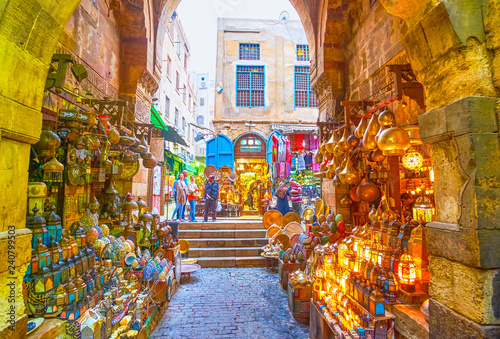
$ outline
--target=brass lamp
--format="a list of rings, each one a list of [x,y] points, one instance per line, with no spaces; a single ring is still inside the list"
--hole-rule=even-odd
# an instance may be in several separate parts
[[[382,150],[384,155],[389,156],[399,156],[404,155],[406,151],[410,146],[410,137],[407,131],[401,128],[397,127],[392,127],[383,131],[380,135],[378,139],[378,147]]]

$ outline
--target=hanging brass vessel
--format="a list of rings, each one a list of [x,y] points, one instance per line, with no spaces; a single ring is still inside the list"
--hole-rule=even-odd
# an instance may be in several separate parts
[[[401,128],[397,127],[392,127],[383,131],[379,137],[378,147],[379,146],[385,156],[399,156],[404,155],[407,149],[411,146],[410,141],[410,137],[407,131]]]
[[[354,134],[351,134],[347,139],[347,141],[349,145],[350,149],[353,149],[358,147],[360,143],[360,139],[356,138]]]
[[[347,156],[347,158],[345,166],[341,172],[339,174],[339,179],[340,179],[342,183],[349,184],[353,184],[358,180],[359,176],[359,174],[353,166],[352,162],[349,156]]]
[[[386,108],[378,117],[378,121],[381,126],[388,127],[395,121],[395,117],[393,112],[390,111]]]
[[[348,133],[349,127],[347,124],[344,129],[343,135],[342,137],[337,144],[337,145],[341,151],[345,152],[349,150],[350,147],[348,142],[347,140],[349,135]]]
[[[338,140],[335,132],[333,132],[330,139],[329,139],[325,145],[325,148],[327,152],[332,153],[334,148],[338,142]]]
[[[366,118],[362,117],[359,124],[358,125],[354,132],[355,137],[359,139],[362,139],[366,130],[368,125],[368,121]]]

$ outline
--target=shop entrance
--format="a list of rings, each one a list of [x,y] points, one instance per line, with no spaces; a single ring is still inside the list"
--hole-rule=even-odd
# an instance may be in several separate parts
[[[234,143],[235,171],[238,177],[236,184],[237,190],[242,207],[242,214],[252,215],[253,214],[258,215],[262,214],[266,211],[271,195],[272,184],[268,169],[268,164],[266,160],[266,142],[264,138],[258,134],[254,133],[246,133],[237,138]]]

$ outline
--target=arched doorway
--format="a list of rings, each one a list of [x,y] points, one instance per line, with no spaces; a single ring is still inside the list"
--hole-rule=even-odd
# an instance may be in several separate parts
[[[268,165],[266,159],[266,141],[260,134],[250,132],[241,135],[234,141],[235,171],[238,176],[237,185],[236,183],[238,193],[243,206],[243,214],[262,214],[267,204],[265,200],[270,198],[271,183],[268,170]]]

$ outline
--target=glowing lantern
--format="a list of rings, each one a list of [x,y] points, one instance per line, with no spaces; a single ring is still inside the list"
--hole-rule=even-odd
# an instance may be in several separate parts
[[[426,222],[430,222],[432,221],[433,209],[429,198],[425,197],[423,189],[422,192],[421,196],[416,199],[413,209],[413,219],[416,221],[420,221],[418,220],[422,219]]]
[[[402,158],[402,163],[405,168],[411,170],[416,170],[420,168],[423,164],[423,160],[424,160],[421,154],[414,149],[412,147]]]
[[[401,256],[398,268],[398,275],[401,289],[407,292],[414,292],[415,288],[416,270],[412,256],[408,252],[406,248],[404,250],[404,254]]]

